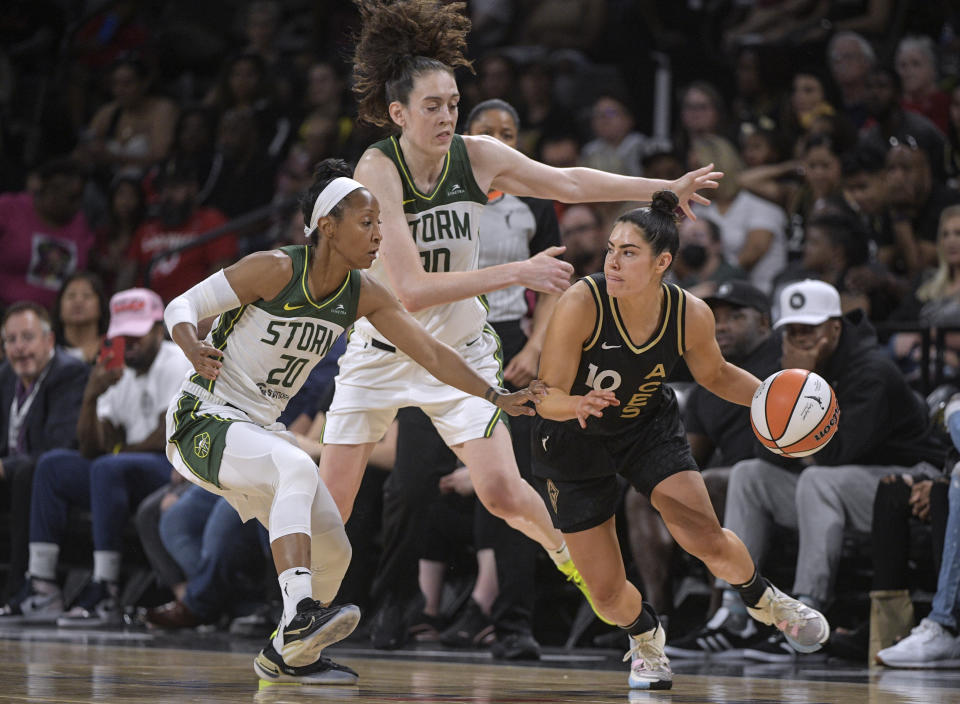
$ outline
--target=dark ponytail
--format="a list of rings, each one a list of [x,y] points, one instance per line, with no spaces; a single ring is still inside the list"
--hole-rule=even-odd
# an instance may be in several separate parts
[[[654,193],[650,206],[631,210],[618,217],[616,222],[627,222],[633,224],[643,232],[644,237],[649,244],[654,256],[666,251],[675,256],[679,246],[679,235],[677,230],[679,199],[674,192],[667,190],[662,190]]]
[[[318,163],[315,168],[312,183],[302,198],[300,204],[305,226],[309,225],[314,205],[319,194],[335,179],[341,177],[353,177],[353,170],[347,162],[341,159],[329,158]],[[340,201],[328,214],[338,219],[342,215],[344,201]],[[317,236],[315,228],[307,237],[308,243],[312,245],[317,245]]]

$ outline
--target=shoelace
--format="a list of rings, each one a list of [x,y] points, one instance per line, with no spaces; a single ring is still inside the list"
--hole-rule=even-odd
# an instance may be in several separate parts
[[[662,665],[666,658],[662,653],[657,653],[654,649],[652,652],[652,641],[640,641],[631,637],[629,642],[633,645],[627,652],[623,658],[622,662],[627,662],[637,658],[641,659],[644,663]]]
[[[802,626],[808,622],[816,618],[813,614],[813,610],[802,602],[797,601],[793,602],[781,603],[775,607],[775,617],[780,617],[775,626],[782,632],[789,632],[791,636],[796,636]]]

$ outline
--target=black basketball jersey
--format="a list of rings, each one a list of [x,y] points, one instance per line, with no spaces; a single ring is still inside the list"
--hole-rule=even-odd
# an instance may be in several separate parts
[[[584,345],[576,378],[570,391],[571,395],[585,395],[590,389],[609,390],[615,393],[621,405],[605,409],[602,418],[588,417],[586,430],[579,431],[590,435],[613,435],[646,424],[673,394],[665,383],[676,363],[684,353],[685,292],[676,285],[662,283],[663,305],[661,320],[649,339],[638,343],[631,340],[621,317],[617,300],[608,294],[604,274],[597,273],[580,280],[591,290],[596,308],[597,319],[593,332]]]

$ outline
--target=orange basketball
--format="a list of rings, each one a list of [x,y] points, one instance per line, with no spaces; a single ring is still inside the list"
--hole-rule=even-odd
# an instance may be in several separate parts
[[[815,373],[802,369],[786,369],[773,374],[763,381],[753,398],[751,406],[751,425],[760,442],[772,452],[791,457],[802,457],[818,452],[834,435],[838,427],[839,409],[834,391],[824,379]]]

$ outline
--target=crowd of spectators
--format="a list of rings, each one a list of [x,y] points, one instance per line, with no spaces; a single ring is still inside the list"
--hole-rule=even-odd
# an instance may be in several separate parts
[[[697,391],[689,396],[687,428],[719,513],[761,555],[776,526],[798,535],[797,594],[828,610],[834,605],[843,536],[887,529],[876,511],[900,511],[899,533],[926,517],[912,487],[940,483],[934,545],[944,591],[911,638],[947,643],[938,654],[883,651],[915,624],[891,618],[891,594],[910,604],[908,574],[878,555],[873,650],[887,653],[887,665],[942,657],[956,642],[957,508],[945,425],[932,427],[919,394],[960,381],[960,15],[943,3],[728,0],[714,3],[657,3],[650,0],[475,0],[467,3],[476,73],[458,72],[462,132],[472,106],[497,98],[515,109],[515,148],[556,167],[585,166],[668,180],[709,162],[726,175],[697,220],[680,223],[681,243],[672,278],[712,304],[718,341],[727,357],[762,376],[781,366],[805,366],[828,374],[845,411],[838,436],[814,463],[768,467],[775,459],[751,443],[744,409],[718,407]],[[91,0],[13,2],[0,29],[0,310],[5,361],[0,365],[0,489],[10,500],[4,619],[121,624],[124,526],[134,522],[157,582],[173,597],[144,620],[159,627],[184,628],[232,617],[241,632],[272,598],[250,573],[268,568],[248,558],[263,551],[263,530],[245,530],[217,498],[177,482],[163,456],[160,417],[184,365],[153,318],[142,329],[124,317],[162,304],[248,251],[304,241],[293,204],[309,182],[314,164],[330,156],[354,162],[382,132],[357,121],[350,91],[351,36],[359,14],[350,0],[216,0],[202,3]],[[443,590],[447,545],[421,555],[420,592],[369,603],[377,560],[356,558],[344,588],[360,604],[388,609],[392,631],[378,642],[395,648],[410,638],[487,645],[495,589]],[[638,204],[552,204],[552,224],[578,277],[601,270],[609,225],[625,209]],[[651,507],[624,491],[623,516],[633,542],[633,573],[660,613],[679,611],[673,589],[686,568],[663,572],[647,561],[641,542],[664,554],[674,551]],[[713,601],[722,608],[694,638],[674,641],[674,656],[697,656],[736,645],[761,660],[789,657],[778,642],[758,642],[729,593]],[[91,513],[93,553],[91,580],[66,602],[57,562],[72,507]],[[335,367],[317,371],[309,398],[284,419],[315,455]],[[371,472],[348,531],[354,543],[377,549],[384,473]],[[806,321],[830,338],[830,349],[821,358],[802,352],[811,331],[798,327],[797,293],[829,302]],[[510,542],[503,537],[476,544],[477,559],[459,566],[488,580],[505,555],[490,556],[487,547]],[[562,642],[556,623],[572,627],[570,619],[523,615],[532,637]],[[454,478],[458,469],[438,456],[430,481],[441,475],[453,494],[469,494]],[[101,346],[116,337],[127,340],[117,367]],[[216,597],[222,584],[249,585],[229,604]],[[374,460],[388,470],[393,465],[393,437]],[[536,300],[528,295],[525,321],[512,321],[529,332]],[[871,413],[896,405],[898,417],[869,420]],[[501,603],[518,582],[500,577]],[[883,376],[863,388],[863,368]],[[535,640],[515,657],[537,657]]]

